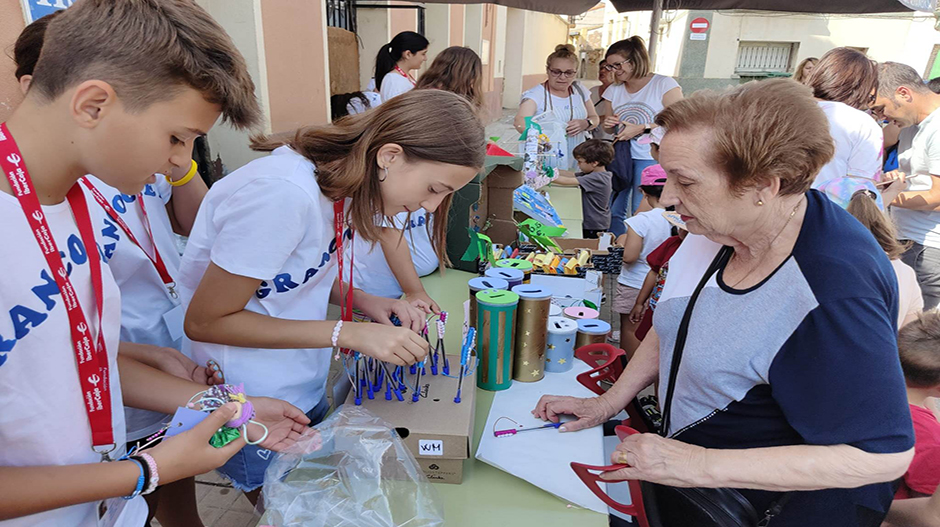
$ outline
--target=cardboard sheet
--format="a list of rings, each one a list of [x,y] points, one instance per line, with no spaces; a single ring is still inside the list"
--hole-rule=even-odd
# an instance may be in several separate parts
[[[573,461],[594,465],[607,465],[609,460],[604,455],[602,426],[576,432],[561,433],[553,429],[525,432],[509,437],[497,438],[493,437],[494,423],[501,417],[511,418],[524,427],[544,425],[530,413],[542,395],[568,395],[578,397],[590,397],[595,395],[577,382],[576,375],[590,369],[585,363],[575,360],[575,366],[566,373],[547,373],[543,380],[533,383],[514,382],[510,388],[495,395],[476,456],[480,460],[528,482],[572,504],[604,514],[608,514],[608,507],[585,486],[571,469],[569,463]],[[513,423],[506,418],[499,421],[498,430],[513,428]]]

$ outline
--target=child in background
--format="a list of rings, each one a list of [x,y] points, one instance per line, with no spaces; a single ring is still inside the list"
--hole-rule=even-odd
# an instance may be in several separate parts
[[[638,324],[635,334],[638,341],[642,342],[652,325],[652,317],[665,283],[668,273],[668,266],[669,260],[679,247],[688,233],[685,229],[673,227],[674,234],[648,255],[646,260],[650,268],[630,316],[631,323]]]
[[[174,234],[188,235],[200,203],[208,189],[202,179],[195,174],[189,175],[189,165],[175,170],[169,178],[157,174],[155,183],[145,185],[144,190],[136,195],[127,195],[88,174],[81,182],[92,206],[100,206],[92,192],[93,187],[110,207],[116,217],[111,217],[106,209],[99,226],[103,253],[121,293],[121,353],[167,373],[203,384],[221,384],[224,380],[218,365],[199,366],[179,351],[183,332],[182,321],[183,315],[175,288],[174,277],[178,275],[180,259]],[[146,497],[151,519],[155,514],[164,527],[202,526],[198,513],[193,477],[158,487]],[[34,21],[22,31],[14,46],[17,80],[23,93],[27,94],[48,24],[63,11],[56,11]],[[128,451],[161,429],[170,418],[167,414],[125,407]]]
[[[632,322],[630,316],[650,269],[646,260],[649,254],[669,238],[672,226],[664,216],[659,201],[666,179],[666,174],[660,165],[653,165],[643,170],[640,189],[653,210],[641,212],[626,220],[627,233],[618,238],[618,243],[624,247],[623,264],[612,309],[620,314],[621,328],[621,347],[626,353],[627,360],[631,359],[640,342],[635,335],[637,323]]]
[[[899,355],[907,386],[908,399],[915,432],[915,455],[894,499],[903,499],[934,494],[940,481],[940,422],[926,406],[926,398],[940,396],[940,311],[932,310],[919,315],[900,330],[898,338]]]
[[[421,208],[414,211],[408,211],[397,214],[392,221],[387,220],[383,223],[378,244],[373,244],[358,238],[354,241],[356,249],[355,278],[366,293],[388,298],[400,298],[403,294],[409,299],[418,299],[427,302],[435,313],[440,313],[440,307],[426,292],[420,278],[434,272],[439,266],[443,269],[447,259],[442,247],[436,252],[431,242],[431,236],[434,229],[434,215]],[[464,97],[480,112],[483,106],[482,85],[482,61],[472,48],[453,46],[445,49],[437,55],[428,69],[417,82],[416,90],[434,89],[448,91]],[[449,209],[451,197],[447,196],[439,207],[445,210]]]
[[[582,237],[588,239],[596,239],[600,233],[609,230],[611,218],[610,199],[612,184],[612,175],[605,166],[613,161],[614,151],[612,145],[605,141],[597,139],[588,139],[574,148],[573,155],[578,164],[580,171],[572,176],[569,172],[563,171],[551,181],[553,185],[564,186],[576,186],[581,188],[582,216]]]
[[[460,96],[441,90],[417,90],[404,93],[363,114],[347,117],[332,125],[302,129],[289,143],[260,139],[253,144],[256,150],[273,152],[240,168],[213,185],[203,202],[183,257],[180,285],[186,310],[184,351],[199,362],[214,358],[229,378],[244,382],[246,390],[279,396],[304,410],[314,423],[322,419],[329,408],[325,395],[333,348],[344,348],[397,365],[411,364],[427,356],[427,342],[418,334],[430,309],[423,301],[412,303],[373,296],[359,289],[352,268],[355,259],[353,237],[377,242],[381,231],[376,219],[423,208],[446,218],[450,195],[470,181],[482,167],[485,155],[484,129],[472,105]],[[218,470],[256,504],[272,455],[250,445]],[[346,305],[345,322],[325,320],[329,303]],[[347,315],[356,307],[377,323],[355,323]],[[445,222],[435,223],[433,244],[443,245]],[[403,325],[396,328],[389,318],[395,314]]]
[[[854,193],[851,198],[846,210],[850,213],[871,231],[876,240],[887,254],[897,277],[899,298],[898,323],[899,329],[917,317],[924,307],[922,294],[914,269],[901,261],[901,255],[906,251],[907,246],[898,241],[897,233],[893,223],[883,210],[879,209],[872,191],[863,190]]]
[[[125,438],[124,404],[170,414],[207,387],[168,375],[118,353],[121,324],[120,292],[95,235],[105,213],[86,197],[78,180],[90,172],[127,195],[137,195],[157,174],[190,164],[191,139],[211,128],[221,115],[241,130],[258,122],[260,112],[243,58],[218,24],[194,2],[143,0],[82,0],[49,22],[27,96],[0,130],[0,242],[13,250],[0,252],[0,309],[14,316],[0,319],[0,506],[3,527],[115,525],[138,527],[146,522],[147,506],[139,496],[143,490],[199,474],[222,464],[246,443],[242,437],[222,448],[211,447],[208,439],[235,415],[236,405],[225,405],[195,427],[129,459],[123,459]],[[263,445],[279,450],[293,444],[308,421],[300,411],[281,401],[252,397],[256,419],[271,431]],[[247,431],[254,440],[261,438],[262,430],[252,424]]]

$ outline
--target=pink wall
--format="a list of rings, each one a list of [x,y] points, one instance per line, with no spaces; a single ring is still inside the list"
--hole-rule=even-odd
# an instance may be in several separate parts
[[[326,53],[324,37],[326,25],[321,2],[284,2],[280,0],[261,0],[262,17],[272,133],[288,132],[307,125],[328,123],[330,121],[327,88],[324,78],[328,73],[325,61]]]
[[[451,4],[450,24],[450,46],[464,46],[464,30],[465,6],[463,5]]]
[[[417,31],[417,9],[389,9],[390,17],[389,25],[390,29],[390,34],[392,38],[399,33],[403,31]],[[412,2],[398,1],[394,1],[389,4],[396,5],[416,5]]]
[[[545,82],[547,78],[546,74],[542,73],[540,74],[524,75],[522,81],[522,90],[523,92],[541,83]]]
[[[0,0],[0,122],[5,121],[22,99],[18,86],[14,77],[15,67],[13,61],[7,57],[12,55],[12,50],[14,42],[25,25],[21,4],[19,0]]]

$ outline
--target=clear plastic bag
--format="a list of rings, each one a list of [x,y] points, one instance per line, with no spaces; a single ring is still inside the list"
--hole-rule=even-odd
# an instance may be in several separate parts
[[[443,505],[436,491],[425,477],[412,454],[393,430],[382,420],[360,407],[345,405],[315,428],[319,433],[306,436],[289,452],[278,454],[266,472],[263,492],[266,511],[260,524],[278,527],[330,527],[345,526],[368,527],[436,527],[444,525]]]

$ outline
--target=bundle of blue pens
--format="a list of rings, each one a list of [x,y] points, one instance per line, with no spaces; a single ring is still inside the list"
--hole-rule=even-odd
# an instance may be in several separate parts
[[[428,317],[421,332],[428,347],[427,358],[410,367],[408,372],[413,378],[413,382],[406,382],[405,368],[362,355],[354,351],[344,358],[344,367],[355,394],[354,401],[357,406],[362,404],[364,398],[372,401],[382,390],[384,385],[386,400],[405,401],[405,395],[411,388],[412,402],[419,402],[421,395],[421,377],[428,374],[430,368],[430,375],[439,375],[457,379],[457,388],[454,402],[459,404],[463,378],[472,375],[475,369],[473,350],[475,330],[470,328],[461,349],[459,375],[451,375],[450,363],[445,351],[445,327],[447,320],[447,312],[442,312]],[[437,340],[432,347],[430,336],[432,324],[436,326]],[[400,321],[393,315],[390,320],[396,325],[401,325]]]

